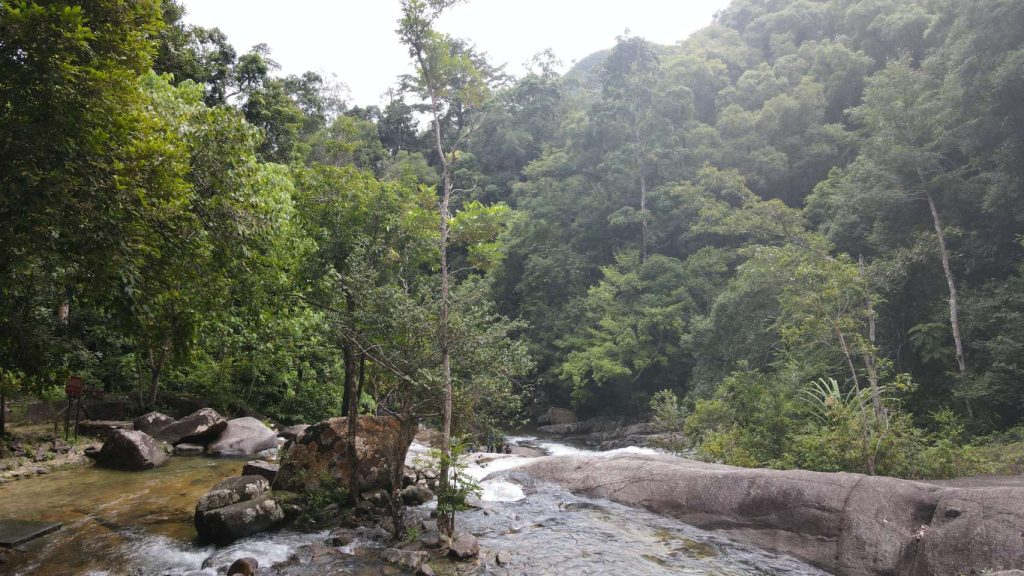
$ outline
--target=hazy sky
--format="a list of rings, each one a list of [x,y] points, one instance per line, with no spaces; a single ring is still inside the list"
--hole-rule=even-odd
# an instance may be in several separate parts
[[[399,11],[399,0],[212,0],[182,0],[188,11],[186,21],[205,27],[220,27],[240,54],[259,42],[269,44],[273,59],[281,64],[283,73],[299,73],[310,70],[334,76],[349,87],[353,104],[376,104],[398,75],[409,71],[407,52],[398,42],[395,32]],[[492,64],[507,63],[507,71],[519,75],[523,63],[542,50],[550,47],[567,66],[591,53],[613,45],[616,37],[628,29],[631,34],[664,44],[674,43],[710,23],[714,13],[727,5],[729,0],[475,0],[452,9],[437,25],[442,31],[471,41],[488,54]]]

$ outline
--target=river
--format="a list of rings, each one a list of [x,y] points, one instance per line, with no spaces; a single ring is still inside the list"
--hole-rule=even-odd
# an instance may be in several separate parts
[[[67,470],[0,486],[0,517],[64,522],[63,530],[28,545],[27,553],[0,571],[18,575],[58,576],[71,574],[116,575],[214,576],[218,571],[203,566],[222,566],[241,556],[253,556],[266,568],[287,559],[303,546],[325,541],[326,533],[277,532],[246,539],[224,548],[200,547],[195,543],[192,514],[195,503],[216,481],[239,472],[243,461],[175,457],[163,468],[144,472],[120,472],[91,467]],[[516,574],[717,575],[721,576],[766,575],[817,576],[827,574],[789,557],[767,553],[649,512],[571,494],[559,487],[534,481],[514,469],[527,458],[501,457],[491,461],[486,456],[467,470],[478,480],[502,470],[501,478],[484,480],[481,507],[458,514],[458,530],[476,533],[484,550],[510,550],[514,562],[500,568],[487,561],[480,568],[480,574]],[[379,573],[380,565],[365,553],[354,556],[350,573]],[[540,447],[549,453],[569,453],[580,450],[561,444],[520,437],[512,441]]]

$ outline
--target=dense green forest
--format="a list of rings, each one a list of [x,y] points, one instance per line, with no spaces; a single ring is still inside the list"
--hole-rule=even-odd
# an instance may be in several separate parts
[[[520,423],[532,407],[573,406],[580,414],[654,420],[676,431],[705,458],[738,464],[924,476],[984,471],[983,447],[1024,438],[1024,2],[1011,0],[735,0],[711,25],[670,47],[627,36],[560,75],[556,55],[541,52],[523,77],[511,77],[470,42],[433,31],[433,19],[407,20],[453,2],[409,0],[398,32],[418,73],[398,80],[386,106],[352,106],[320,75],[281,76],[267,45],[239,54],[221,31],[188,25],[174,0],[2,1],[0,11],[0,386],[11,396],[53,397],[67,373],[151,407],[167,393],[195,395],[229,411],[252,410],[287,423],[362,409],[438,418],[450,382],[456,431],[479,433]]]

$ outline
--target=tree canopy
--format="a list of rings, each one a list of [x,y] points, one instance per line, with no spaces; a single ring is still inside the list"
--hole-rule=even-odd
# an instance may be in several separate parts
[[[952,473],[950,444],[965,449],[1024,427],[1024,135],[1024,6],[1001,0],[734,0],[709,26],[668,47],[627,35],[565,71],[551,51],[538,54],[521,77],[512,77],[472,43],[441,31],[438,16],[457,1],[403,0],[397,35],[414,65],[381,103],[353,107],[339,81],[314,73],[282,75],[267,44],[240,53],[220,29],[191,26],[175,0],[13,1],[0,3],[0,384],[10,395],[42,394],[72,373],[148,407],[180,394],[195,395],[230,412],[255,411],[285,423],[365,410],[425,417],[458,433],[482,434],[519,423],[549,405],[573,407],[582,415],[637,419],[673,413],[701,455],[734,463],[916,475]],[[906,455],[943,453],[943,464]]]

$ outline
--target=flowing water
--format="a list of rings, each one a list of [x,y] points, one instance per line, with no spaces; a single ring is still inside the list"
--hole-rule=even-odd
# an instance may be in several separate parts
[[[91,466],[61,471],[0,486],[0,517],[63,522],[63,530],[25,545],[26,553],[17,555],[13,564],[0,567],[0,573],[47,576],[89,574],[142,574],[171,575],[216,574],[215,570],[201,568],[206,560],[216,567],[242,556],[256,556],[268,564],[286,560],[296,546],[324,539],[325,535],[280,533],[245,540],[223,550],[197,546],[192,514],[197,500],[222,478],[240,473],[244,460],[174,457],[164,467],[142,472],[121,472]]]
[[[63,530],[29,544],[12,564],[0,565],[0,573],[49,576],[78,574],[117,575],[214,576],[237,557],[252,556],[260,561],[261,574],[274,572],[263,569],[309,550],[307,545],[325,542],[326,533],[277,532],[245,539],[223,549],[196,545],[191,513],[198,498],[220,479],[239,473],[243,461],[199,458],[172,458],[166,467],[144,472],[119,472],[90,467],[64,471],[0,486],[0,517],[64,522]],[[554,485],[536,482],[514,468],[528,459],[480,455],[467,471],[483,484],[484,492],[478,508],[459,514],[459,529],[479,535],[482,547],[492,554],[479,568],[480,574],[605,574],[651,576],[675,574],[736,576],[745,575],[817,576],[827,574],[793,559],[756,550],[662,516],[605,501],[576,496]],[[354,554],[339,574],[380,574],[380,565],[366,552]],[[552,453],[573,453],[580,449],[530,438],[513,438],[514,443],[528,443]],[[493,551],[511,551],[512,565],[498,568],[493,562]],[[412,512],[426,518],[430,504]],[[293,566],[286,573],[304,573]]]
[[[530,459],[519,457],[503,457],[469,468],[469,474],[479,480],[484,492],[480,509],[461,515],[459,521],[462,529],[479,535],[481,546],[491,550],[507,550],[514,553],[513,564],[507,568],[485,567],[483,574],[562,575],[626,575],[635,576],[690,575],[740,576],[751,575],[828,576],[825,572],[787,556],[773,554],[738,543],[663,516],[604,500],[578,496],[550,483],[538,482],[514,468]],[[531,437],[510,437],[511,443],[529,445],[553,455],[595,454],[591,451]],[[654,453],[649,449],[632,447],[600,453],[606,455],[625,453]]]

